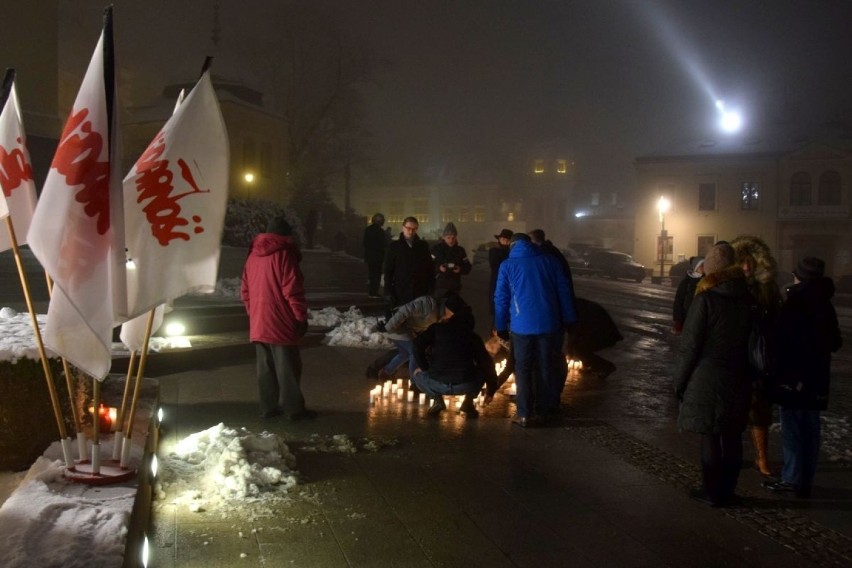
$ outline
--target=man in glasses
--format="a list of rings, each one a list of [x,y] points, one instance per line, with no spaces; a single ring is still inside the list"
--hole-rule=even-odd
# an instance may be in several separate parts
[[[408,217],[403,220],[402,231],[398,239],[389,244],[384,265],[385,295],[391,307],[402,305],[431,292],[434,281],[434,271],[432,257],[427,242],[417,235],[419,224],[415,217]]]

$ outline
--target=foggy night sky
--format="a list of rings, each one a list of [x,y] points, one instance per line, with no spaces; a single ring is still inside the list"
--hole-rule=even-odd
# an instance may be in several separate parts
[[[551,142],[570,150],[580,169],[582,183],[602,190],[631,186],[633,158],[671,148],[676,141],[720,136],[713,96],[742,109],[746,118],[744,136],[759,131],[761,123],[783,117],[803,125],[842,115],[852,124],[852,2],[841,0],[738,1],[728,0],[579,0],[311,0],[352,34],[365,38],[382,64],[377,68],[377,86],[367,89],[368,128],[374,132],[378,162],[412,161],[424,169],[458,157],[514,153]],[[264,90],[263,49],[287,14],[283,2],[268,0],[221,0],[219,51],[212,46],[213,0],[152,1],[143,3],[119,0],[114,3],[117,60],[130,71],[132,88],[118,93],[124,105],[150,103],[166,83],[194,82],[205,55],[215,52],[214,73]],[[99,34],[103,4],[89,0],[60,1],[60,65],[66,64],[75,90]]]

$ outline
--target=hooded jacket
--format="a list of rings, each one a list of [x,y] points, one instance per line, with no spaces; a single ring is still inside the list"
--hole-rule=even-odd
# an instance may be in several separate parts
[[[777,322],[778,387],[784,390],[772,389],[775,399],[782,407],[793,409],[822,410],[827,408],[829,389],[831,354],[841,347],[842,339],[835,309],[831,303],[835,289],[832,279],[827,277],[817,277],[795,284],[788,289],[788,298],[781,308]]]
[[[307,326],[307,307],[304,290],[304,278],[299,266],[302,256],[292,237],[269,233],[261,233],[255,237],[250,247],[241,282],[241,298],[249,316],[251,341],[283,345],[297,345]]]
[[[706,434],[739,434],[745,429],[751,397],[752,383],[748,359],[748,342],[753,316],[750,307],[752,303],[742,269],[734,265],[705,276],[698,284],[697,292],[686,318],[673,375],[674,388],[681,402],[678,424],[684,430]]]
[[[513,333],[524,335],[538,335],[556,332],[576,322],[577,316],[572,293],[562,268],[553,256],[541,251],[539,247],[526,240],[517,240],[510,248],[509,256],[500,266],[494,295],[495,317],[495,328],[499,331],[509,330]]]

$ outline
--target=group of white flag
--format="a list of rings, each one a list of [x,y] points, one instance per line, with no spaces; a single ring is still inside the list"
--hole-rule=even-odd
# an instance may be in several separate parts
[[[19,245],[27,244],[54,282],[44,336],[46,347],[98,380],[105,378],[110,371],[113,328],[121,324],[132,326],[121,336],[132,350],[142,349],[140,334],[131,331],[146,313],[190,291],[214,289],[228,192],[229,149],[226,129],[206,64],[199,80],[122,181],[120,141],[110,13],[58,143],[41,195],[38,199],[27,148],[20,107],[14,85],[14,72],[9,73],[3,91],[8,94],[0,118],[0,218],[10,217]],[[5,234],[0,234],[0,252],[13,246]]]

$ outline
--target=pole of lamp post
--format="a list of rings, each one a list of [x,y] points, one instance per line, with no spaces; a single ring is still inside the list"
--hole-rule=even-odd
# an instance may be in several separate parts
[[[667,232],[665,228],[665,215],[670,206],[669,200],[664,196],[660,196],[657,205],[661,226],[661,230],[658,244],[660,265],[660,284],[664,276],[665,250],[667,242]]]

